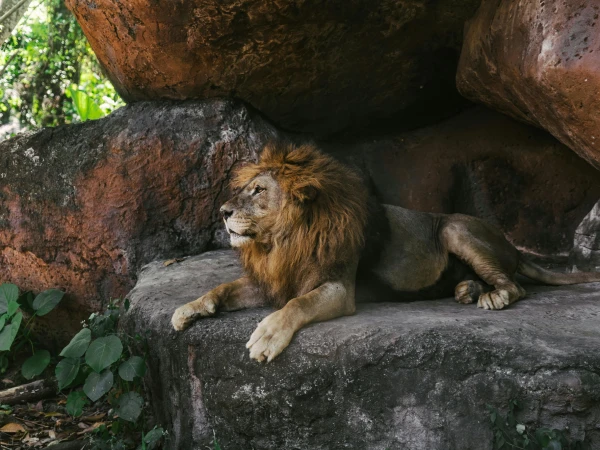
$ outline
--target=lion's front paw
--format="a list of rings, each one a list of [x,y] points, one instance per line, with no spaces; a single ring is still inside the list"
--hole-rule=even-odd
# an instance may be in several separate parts
[[[172,324],[175,330],[180,331],[184,330],[189,327],[194,320],[200,317],[208,317],[216,314],[217,304],[212,296],[206,295],[194,301],[177,308],[172,317]]]
[[[265,318],[259,324],[246,345],[250,352],[250,357],[260,362],[264,361],[265,359],[269,362],[279,355],[289,344],[294,334],[295,330],[287,322],[282,311],[276,311]]]

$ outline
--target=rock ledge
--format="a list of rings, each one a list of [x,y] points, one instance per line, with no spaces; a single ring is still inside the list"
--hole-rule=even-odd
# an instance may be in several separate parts
[[[287,350],[275,361],[265,366],[250,360],[244,345],[257,323],[271,311],[267,309],[246,310],[199,321],[182,334],[172,331],[169,318],[176,307],[193,299],[222,282],[236,278],[241,271],[234,251],[222,250],[203,254],[166,267],[156,261],[142,268],[138,283],[129,296],[133,305],[123,322],[127,332],[146,334],[150,346],[148,382],[157,421],[171,430],[170,449],[205,448],[215,433],[223,449],[245,449],[491,449],[492,438],[486,404],[504,407],[511,398],[519,398],[524,406],[520,419],[527,425],[566,429],[574,439],[583,439],[596,449],[600,441],[600,284],[556,288],[529,286],[529,297],[503,312],[490,312],[455,303],[449,299],[428,302],[366,304],[359,307],[356,315],[309,326],[296,336]]]

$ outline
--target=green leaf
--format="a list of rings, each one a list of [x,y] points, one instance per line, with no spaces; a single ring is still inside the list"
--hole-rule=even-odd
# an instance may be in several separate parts
[[[80,362],[78,358],[66,358],[58,363],[55,370],[55,374],[59,384],[59,389],[61,390],[71,384],[79,372]]]
[[[541,446],[542,447],[547,447],[550,441],[550,435],[549,437],[550,430],[544,428],[540,428],[536,430],[535,435],[536,439]]]
[[[0,315],[8,311],[8,304],[12,301],[17,301],[18,297],[18,289],[16,285],[8,283],[3,283],[5,284],[0,285]]]
[[[72,391],[67,398],[66,409],[67,413],[74,417],[78,417],[82,415],[83,411],[83,407],[88,403],[88,401],[85,393],[81,391]]]
[[[156,428],[155,426],[155,428],[148,432],[144,437],[143,441],[147,444],[151,444],[151,445],[156,443],[163,437],[164,433],[164,432],[163,428]]]
[[[143,377],[145,373],[146,369],[145,363],[144,359],[138,356],[133,356],[119,366],[118,372],[120,377],[124,380],[129,381],[133,381],[135,377]]]
[[[67,346],[61,351],[60,356],[68,357],[73,358],[77,358],[83,356],[88,348],[91,340],[91,332],[88,328],[84,328],[75,335]]]
[[[29,380],[41,374],[46,368],[50,362],[50,353],[46,350],[38,350],[34,355],[29,358],[24,362],[22,367],[21,372],[24,377]]]
[[[19,304],[16,300],[14,301],[12,300],[8,302],[7,313],[9,317],[11,317],[16,313],[19,308]]]
[[[0,333],[0,351],[6,351],[10,350],[18,331],[22,320],[22,313],[18,312],[12,319],[11,323],[5,327]]]
[[[136,392],[129,392],[122,395],[119,400],[119,405],[116,411],[119,417],[126,421],[135,422],[141,413],[143,405],[143,400],[141,396]]]
[[[56,289],[49,289],[37,295],[33,303],[33,308],[38,316],[43,316],[47,314],[54,309],[64,296],[64,292]]]
[[[4,328],[7,317],[7,314],[2,314],[4,315],[0,316],[0,331]]]
[[[89,375],[84,384],[83,390],[88,397],[94,402],[100,398],[112,388],[114,379],[113,373],[108,369],[101,373],[97,373],[93,372]]]
[[[87,350],[85,356],[86,362],[95,372],[99,372],[109,366],[120,358],[123,348],[121,341],[117,336],[113,335],[99,338],[93,341]]]
[[[11,301],[16,302],[19,297],[19,288],[11,283],[3,283],[0,287],[0,314],[4,314],[7,311],[8,305]]]
[[[81,121],[94,120],[104,116],[104,112],[100,108],[86,92],[79,90],[77,90],[71,87],[69,90],[74,105],[78,115],[80,116]]]

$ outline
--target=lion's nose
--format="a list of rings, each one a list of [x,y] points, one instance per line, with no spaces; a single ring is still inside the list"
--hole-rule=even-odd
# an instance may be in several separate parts
[[[228,219],[233,214],[233,210],[229,209],[226,205],[223,205],[220,209],[220,213],[221,213],[224,219]]]

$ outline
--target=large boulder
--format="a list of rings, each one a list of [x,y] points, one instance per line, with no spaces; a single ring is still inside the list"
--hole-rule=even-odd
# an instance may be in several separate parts
[[[570,256],[570,262],[574,271],[600,271],[600,200],[586,216],[578,227],[575,232],[574,244]]]
[[[125,101],[203,98],[219,96],[235,97],[248,102],[284,128],[328,134],[350,126],[364,126],[394,114],[401,114],[414,125],[416,121],[430,121],[456,108],[461,101],[455,87],[454,77],[462,40],[463,23],[475,12],[480,0],[402,1],[337,0],[323,1],[268,2],[261,0],[191,0],[174,2],[101,0],[87,1],[67,0],[67,5],[76,16],[102,66]]]
[[[53,329],[68,336],[80,328],[80,321],[111,298],[123,297],[134,285],[139,268],[152,260],[202,252],[211,246],[223,246],[222,231],[219,226],[218,207],[229,195],[228,183],[231,170],[245,161],[256,158],[257,152],[266,141],[277,136],[277,132],[260,118],[238,103],[227,101],[210,101],[201,103],[139,103],[122,109],[102,120],[44,130],[34,134],[23,135],[0,143],[0,280],[16,283],[21,289],[38,291],[57,287],[65,290],[68,296],[48,319],[50,324],[60,323],[62,327]]]
[[[132,303],[123,323],[126,332],[143,334],[149,343],[147,385],[157,422],[170,431],[167,449],[204,449],[215,436],[223,449],[290,449],[333,450],[342,449],[481,450],[492,449],[492,434],[486,403],[502,408],[516,397],[524,407],[518,420],[532,428],[543,426],[563,430],[575,440],[584,440],[594,448],[600,447],[600,326],[600,283],[558,288],[528,286],[529,297],[500,312],[484,311],[473,305],[461,305],[450,300],[360,305],[356,315],[308,326],[299,332],[281,355],[269,365],[250,360],[245,344],[258,322],[272,311],[266,308],[218,314],[215,318],[201,319],[184,332],[175,332],[169,322],[174,309],[221,283],[235,279],[241,272],[235,252],[223,250],[206,253],[166,267],[159,260],[143,268],[137,285],[129,295]]]
[[[544,128],[600,170],[600,50],[600,19],[600,1],[541,1],[483,0],[477,14],[467,27],[457,75],[458,90],[469,99],[480,102],[518,119]]]

